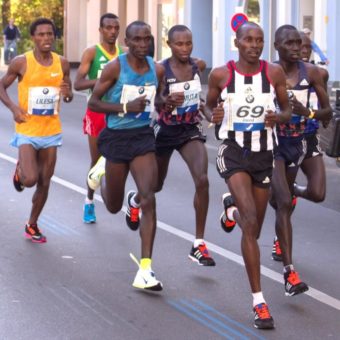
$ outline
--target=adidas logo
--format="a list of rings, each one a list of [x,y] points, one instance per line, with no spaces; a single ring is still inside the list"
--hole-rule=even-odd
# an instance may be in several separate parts
[[[304,78],[300,83],[301,86],[308,86],[309,85],[308,81]]]
[[[106,58],[103,56],[102,55],[99,59],[99,61],[106,61]]]

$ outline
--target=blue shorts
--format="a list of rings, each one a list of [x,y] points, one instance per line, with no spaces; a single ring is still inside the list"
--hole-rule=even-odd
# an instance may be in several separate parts
[[[10,145],[18,148],[22,145],[29,144],[33,146],[36,150],[49,148],[50,147],[60,147],[62,144],[62,135],[58,134],[50,136],[38,137],[32,137],[16,133],[15,133],[13,137],[10,142]]]

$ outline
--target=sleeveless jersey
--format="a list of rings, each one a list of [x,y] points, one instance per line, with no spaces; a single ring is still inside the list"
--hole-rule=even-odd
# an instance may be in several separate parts
[[[152,58],[148,56],[146,58],[150,69],[144,74],[137,74],[130,66],[127,59],[127,54],[123,54],[118,56],[120,64],[120,72],[118,80],[111,89],[109,89],[105,96],[105,101],[113,103],[127,103],[141,96],[145,95],[148,102],[145,108],[144,112],[140,112],[117,113],[107,114],[106,119],[108,128],[113,129],[131,129],[150,125],[151,121],[151,116],[154,112],[154,103],[158,81],[155,68],[155,64]]]
[[[169,112],[164,109],[160,110],[158,122],[161,121],[167,125],[176,125],[184,123],[187,124],[195,124],[201,121],[201,118],[199,114],[200,96],[201,88],[200,73],[197,64],[190,58],[189,62],[192,67],[192,76],[190,80],[186,81],[182,81],[178,80],[172,71],[170,66],[169,58],[162,62],[165,68],[165,78],[166,86],[162,95],[167,96],[172,93],[177,92],[184,92],[184,101],[182,105],[171,112]]]
[[[17,133],[32,137],[38,137],[49,136],[61,133],[61,124],[59,116],[60,98],[60,85],[63,78],[63,72],[59,55],[52,52],[53,63],[49,66],[44,66],[37,62],[32,51],[25,53],[26,61],[26,71],[22,79],[18,84],[18,94],[19,106],[29,114],[26,122],[20,124],[16,123],[15,130]]]
[[[296,85],[291,89],[289,89],[294,95],[304,106],[308,107],[309,105],[308,99],[311,86],[309,80],[304,62],[298,60],[298,68],[299,72],[298,81]],[[305,128],[306,118],[293,112],[291,119],[288,123],[277,124],[277,135],[280,137],[298,137],[302,138]]]
[[[275,111],[274,94],[274,89],[267,76],[267,62],[260,59],[260,67],[257,73],[251,74],[241,74],[236,68],[235,61],[229,61],[227,64],[230,74],[229,79],[221,94],[221,98],[224,102],[224,117],[221,125],[216,125],[215,131],[217,139],[227,139],[235,141],[240,146],[256,152],[272,150],[276,144],[276,139],[273,129],[265,126],[264,119],[267,110]]]
[[[90,80],[94,80],[99,78],[103,70],[107,63],[115,58],[119,55],[123,53],[121,47],[118,45],[116,45],[116,50],[115,54],[111,54],[106,51],[101,45],[102,44],[97,44],[95,47],[95,56],[92,62],[88,73],[88,77]],[[89,90],[88,98],[88,100],[91,95],[93,90]]]

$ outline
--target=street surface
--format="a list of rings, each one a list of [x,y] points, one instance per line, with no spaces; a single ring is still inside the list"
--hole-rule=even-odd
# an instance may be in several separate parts
[[[178,154],[174,154],[163,191],[157,195],[157,210],[158,228],[154,247],[153,266],[158,279],[163,282],[164,290],[159,293],[149,293],[136,290],[131,286],[137,268],[128,253],[140,256],[140,241],[138,233],[127,229],[124,214],[111,215],[106,210],[99,195],[96,196],[97,224],[87,225],[82,222],[82,208],[86,190],[85,182],[89,164],[89,156],[86,137],[82,134],[82,119],[86,104],[85,96],[77,94],[71,104],[62,104],[63,145],[58,152],[58,159],[48,201],[38,223],[49,241],[45,244],[34,244],[24,238],[24,225],[29,214],[33,189],[26,189],[21,193],[14,191],[12,179],[18,151],[8,144],[13,132],[12,114],[0,103],[0,209],[2,217],[0,259],[0,339],[101,339],[147,340],[166,339],[200,340],[216,339],[340,339],[340,267],[339,263],[340,217],[340,170],[333,159],[325,157],[327,169],[327,197],[324,203],[316,204],[300,199],[292,218],[294,230],[294,264],[301,277],[311,287],[308,293],[294,297],[285,297],[281,263],[274,262],[270,257],[274,232],[274,212],[269,206],[260,240],[263,292],[275,321],[275,331],[260,331],[253,328],[252,299],[240,251],[240,231],[238,227],[230,234],[224,233],[219,224],[221,209],[221,195],[228,189],[214,167],[218,143],[214,138],[212,129],[206,130],[208,135],[210,202],[205,238],[217,265],[211,268],[200,267],[187,259],[194,236],[193,184],[188,170]],[[129,177],[126,190],[136,188]],[[9,90],[10,96],[17,96],[14,84]],[[299,175],[299,182],[303,184],[303,176]]]

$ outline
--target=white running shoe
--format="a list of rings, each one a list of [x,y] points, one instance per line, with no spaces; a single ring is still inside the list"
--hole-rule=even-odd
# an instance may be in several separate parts
[[[87,182],[89,186],[92,190],[96,190],[100,185],[100,181],[101,177],[105,174],[105,168],[106,160],[102,155],[98,160],[96,164],[91,168],[88,174]]]
[[[145,270],[139,269],[136,275],[133,283],[132,286],[139,289],[151,290],[152,291],[160,291],[164,288],[163,287],[162,283],[156,279],[154,272],[150,269],[151,270]]]
[[[147,270],[140,269],[140,265],[136,257],[131,253],[130,252],[130,256],[132,260],[136,263],[139,269],[136,275],[133,283],[132,286],[139,289],[142,289],[154,291],[160,291],[164,288],[163,287],[162,283],[156,279],[155,275],[151,268]]]

